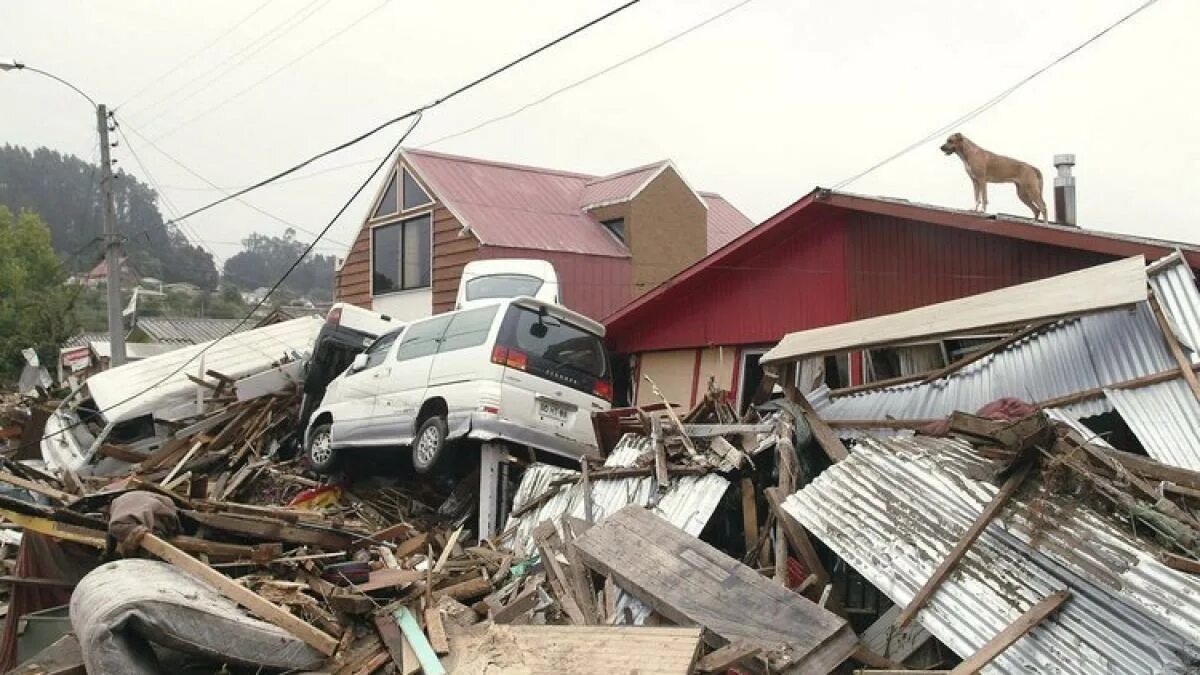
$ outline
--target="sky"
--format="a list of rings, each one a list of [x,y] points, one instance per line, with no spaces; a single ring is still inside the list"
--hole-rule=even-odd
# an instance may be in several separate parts
[[[694,187],[721,193],[758,223],[819,186],[833,186],[942,127],[1058,57],[1141,4],[1141,0],[1013,0],[1002,2],[847,0],[837,3],[788,0],[647,0],[426,114],[406,146],[602,175],[669,157]],[[168,218],[222,196],[211,185],[237,189],[436,98],[619,4],[616,0],[443,0],[211,0],[201,3],[130,0],[111,4],[75,0],[7,0],[0,4],[0,54],[67,79],[114,110],[128,139],[112,151],[121,168],[158,186]],[[957,129],[992,151],[1029,161],[1045,175],[1045,199],[1052,204],[1053,154],[1076,153],[1079,224],[1089,228],[1199,243],[1200,167],[1199,2],[1162,0]],[[253,231],[280,235],[290,222],[302,240],[324,227],[402,132],[399,125],[277,183],[188,219],[185,230],[223,260]],[[99,156],[93,117],[85,102],[67,88],[28,72],[0,72],[0,143],[49,147],[93,161]],[[843,189],[959,208],[972,207],[972,190],[959,161],[938,152],[939,136]],[[380,176],[334,225],[317,250],[343,256],[384,176]],[[1028,215],[1010,185],[992,185],[989,211]],[[624,65],[615,65],[732,7],[736,9]],[[601,75],[547,99],[550,93],[605,70]]]

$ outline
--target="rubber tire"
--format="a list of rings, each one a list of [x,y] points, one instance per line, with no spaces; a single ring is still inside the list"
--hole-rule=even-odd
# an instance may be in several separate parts
[[[331,474],[336,467],[340,459],[339,452],[331,448],[328,457],[323,461],[318,461],[312,456],[313,445],[314,441],[322,434],[329,436],[331,429],[331,424],[325,423],[313,427],[308,437],[308,441],[304,450],[304,459],[310,468],[321,474]]]
[[[427,474],[432,473],[439,463],[445,453],[448,428],[445,418],[436,415],[427,419],[421,424],[414,438],[412,448],[412,461],[414,469],[418,474]],[[427,460],[423,461],[419,458],[418,447],[426,434],[435,430],[437,434],[436,446]]]

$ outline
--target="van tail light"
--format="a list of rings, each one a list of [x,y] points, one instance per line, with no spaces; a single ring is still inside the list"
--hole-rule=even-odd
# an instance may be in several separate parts
[[[528,359],[527,354],[518,350],[496,345],[493,350],[491,359],[493,363],[522,370],[526,370],[528,363]]]
[[[603,399],[611,403],[613,396],[613,387],[610,381],[602,380],[597,380],[594,385],[593,390],[594,395]]]
[[[499,406],[489,405],[484,405],[479,408],[480,412],[488,414],[498,415],[500,411]]]
[[[326,323],[333,325],[339,325],[342,313],[342,307],[338,307],[330,310],[328,314],[327,313]]]

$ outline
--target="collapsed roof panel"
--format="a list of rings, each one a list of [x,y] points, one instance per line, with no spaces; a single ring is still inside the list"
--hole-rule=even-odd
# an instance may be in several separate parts
[[[1045,621],[999,656],[984,673],[1185,672],[1184,662],[1198,657],[1193,640],[1200,632],[1200,579],[1165,567],[1155,557],[1155,545],[1131,537],[1125,529],[1076,500],[1042,492],[1019,495],[969,550],[917,617],[926,629],[961,656],[970,655],[1029,608],[1054,591],[1070,588],[1072,596],[1056,617]],[[961,441],[920,437],[905,439],[868,439],[860,442],[848,459],[835,465],[785,502],[784,508],[856,570],[898,604],[908,604],[998,489],[973,477],[984,475],[990,466]]]

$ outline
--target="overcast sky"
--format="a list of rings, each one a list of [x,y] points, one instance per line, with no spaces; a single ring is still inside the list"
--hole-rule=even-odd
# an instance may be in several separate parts
[[[506,119],[426,147],[445,152],[601,174],[670,157],[695,187],[722,193],[758,223],[818,185],[829,186],[871,165],[973,108],[1127,13],[1142,0],[964,2],[960,0],[803,2],[790,0],[756,0],[655,51]],[[6,0],[0,4],[0,58],[10,57],[55,73],[116,108],[135,150],[166,194],[168,212],[193,208],[220,195],[132,133],[137,132],[216,185],[238,188],[426,102],[618,4],[617,0],[445,0],[247,0],[94,2]],[[1199,1],[1163,0],[959,129],[986,148],[1032,162],[1045,175],[1047,201],[1052,203],[1053,153],[1076,152],[1080,219],[1084,227],[1199,242],[1200,168]],[[740,0],[644,0],[641,4],[427,114],[407,145],[421,147],[523,106],[621,61],[734,5]],[[92,116],[82,100],[65,88],[30,73],[0,73],[0,142],[49,147],[91,160],[98,156]],[[403,130],[397,127],[304,171],[305,176],[248,195],[253,205],[309,231],[321,228],[371,169],[365,161],[381,156]],[[961,208],[972,207],[972,193],[960,163],[938,152],[938,138],[845,189]],[[238,240],[253,230],[279,234],[286,226],[240,204],[228,204],[191,219],[191,230],[223,259],[239,249]],[[343,254],[368,207],[360,199],[332,229],[323,251]],[[991,211],[1027,214],[1010,185],[991,188]],[[125,147],[114,150],[122,168],[147,179]]]

